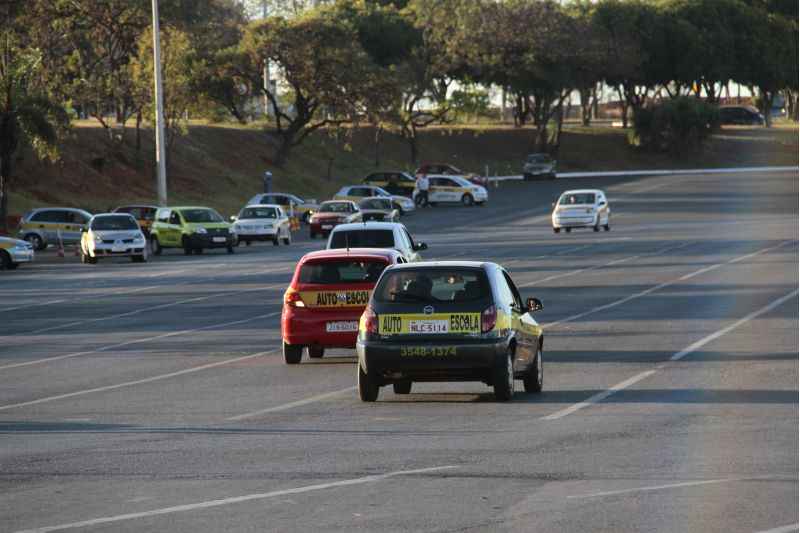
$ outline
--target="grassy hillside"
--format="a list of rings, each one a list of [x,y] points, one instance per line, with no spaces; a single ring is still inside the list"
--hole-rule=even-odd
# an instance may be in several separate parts
[[[286,191],[321,200],[327,198],[343,184],[355,183],[368,172],[378,169],[411,169],[408,146],[397,136],[385,133],[376,153],[373,130],[366,128],[356,129],[346,146],[323,133],[314,136],[295,150],[285,168],[275,168],[270,163],[271,149],[259,125],[248,126],[192,124],[187,136],[178,140],[169,161],[168,184],[170,204],[201,204],[216,207],[224,214],[234,213],[251,196],[262,189],[261,176],[266,169],[274,173],[274,191]],[[55,165],[38,162],[28,153],[19,160],[11,196],[11,214],[20,214],[32,207],[50,205],[77,206],[96,212],[128,202],[154,203],[155,199],[152,131],[143,131],[141,153],[134,150],[134,131],[129,127],[123,147],[112,149],[106,134],[91,121],[78,122],[63,149],[62,161]],[[730,128],[715,136],[702,154],[676,160],[665,156],[641,153],[626,146],[624,131],[602,126],[587,128],[574,126],[566,129],[559,158],[561,171],[707,167],[757,165],[798,165],[798,140],[796,127],[780,127],[770,130],[750,128]],[[487,164],[491,175],[519,174],[523,158],[529,151],[532,129],[501,126],[433,127],[423,132],[420,143],[421,160],[450,162],[466,170],[483,173]],[[329,162],[331,166],[331,178],[327,179]]]

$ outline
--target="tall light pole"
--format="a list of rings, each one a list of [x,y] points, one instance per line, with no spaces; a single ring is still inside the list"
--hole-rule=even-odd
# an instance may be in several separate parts
[[[163,207],[167,205],[166,166],[165,139],[164,133],[163,98],[161,67],[160,34],[158,4],[158,0],[152,0],[153,34],[154,68],[154,76],[156,107],[155,128],[157,175],[157,182],[158,204]]]
[[[270,81],[269,58],[264,58],[263,71],[262,75],[263,79],[264,101],[264,115],[266,119],[270,114],[269,107],[269,99],[268,94],[271,89],[270,85]],[[264,19],[268,18],[268,4],[267,0],[262,0],[262,15]]]

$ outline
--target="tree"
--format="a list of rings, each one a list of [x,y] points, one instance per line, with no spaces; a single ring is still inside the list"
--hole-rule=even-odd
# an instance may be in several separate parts
[[[360,46],[354,29],[333,16],[330,11],[316,10],[290,20],[279,17],[272,17],[255,23],[248,27],[243,40],[241,62],[234,67],[236,75],[249,81],[250,90],[266,93],[274,119],[273,128],[266,133],[275,145],[273,163],[282,167],[293,148],[302,143],[310,134],[326,126],[338,126],[355,120],[363,109],[362,104],[371,86],[370,80],[374,77],[374,66],[368,56]],[[262,62],[267,57],[279,70],[286,94],[291,103],[290,108],[281,106],[276,93],[263,91],[260,79]]]
[[[8,195],[13,176],[13,164],[15,156],[23,146],[30,146],[38,157],[54,160],[58,155],[57,143],[69,125],[69,119],[65,110],[50,95],[47,88],[41,55],[37,49],[23,46],[20,37],[7,26],[0,33],[0,228],[7,232]]]

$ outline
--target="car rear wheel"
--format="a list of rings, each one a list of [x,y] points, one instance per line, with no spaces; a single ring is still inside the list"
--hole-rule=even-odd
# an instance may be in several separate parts
[[[235,253],[235,249],[233,245],[228,245],[227,248],[227,253],[229,254],[233,254]]]
[[[303,346],[301,345],[291,345],[284,342],[283,345],[283,352],[284,360],[286,364],[299,364],[302,358]]]
[[[323,357],[325,351],[324,347],[318,346],[308,346],[308,354],[310,358],[318,359]]]
[[[464,194],[462,197],[461,201],[464,206],[472,206],[474,203],[474,198],[469,194]]]
[[[36,251],[40,251],[45,249],[46,245],[43,240],[40,236],[34,233],[31,233],[24,236],[24,240],[30,243]]]
[[[185,255],[190,255],[194,252],[193,251],[186,237],[182,237],[182,245],[184,252]]]
[[[364,402],[372,402],[376,401],[379,393],[379,386],[375,378],[372,374],[363,371],[360,364],[357,364],[358,382],[358,390],[360,399]]]
[[[163,251],[161,246],[156,236],[152,236],[150,240],[150,246],[151,250],[154,255],[161,255],[162,251]]]
[[[0,250],[0,270],[5,269],[11,269],[15,268],[14,264],[11,260],[10,256],[5,250]]]
[[[543,385],[543,369],[542,352],[541,347],[537,350],[536,359],[532,367],[523,378],[523,383],[525,392],[530,393],[538,393],[542,391]]]
[[[405,395],[411,393],[412,383],[410,380],[404,380],[402,381],[394,382],[393,387],[394,393],[400,395]]]
[[[145,254],[141,254],[143,255],[135,255],[131,256],[131,258],[132,262],[141,263],[147,262],[147,258]]]
[[[507,402],[513,397],[514,391],[514,372],[513,363],[514,355],[512,350],[509,350],[504,362],[500,362],[493,372],[493,382],[494,394],[497,401],[502,402]]]

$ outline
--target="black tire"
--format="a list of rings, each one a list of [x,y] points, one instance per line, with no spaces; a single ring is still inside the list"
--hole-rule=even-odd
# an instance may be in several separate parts
[[[14,267],[11,266],[13,263],[9,254],[5,250],[0,250],[0,270],[7,269],[12,270]]]
[[[310,358],[316,359],[323,358],[325,350],[324,347],[318,346],[308,346],[308,354]]]
[[[23,239],[31,244],[36,251],[41,251],[45,249],[46,245],[42,238],[38,235],[34,233],[24,235]]]
[[[131,261],[135,263],[142,263],[146,261],[145,256],[143,255],[132,255],[131,257]]]
[[[548,175],[547,177],[551,180],[555,180],[557,177],[556,173],[554,172],[553,172],[549,174]]]
[[[182,237],[182,245],[184,252],[185,255],[192,255],[193,251],[193,250],[190,246],[186,237]]]
[[[379,393],[379,386],[375,378],[372,374],[363,371],[360,364],[357,364],[358,384],[358,390],[361,401],[366,402],[372,402],[376,401]]]
[[[302,358],[303,346],[301,345],[291,345],[284,342],[283,345],[283,355],[285,363],[291,365],[295,364],[299,364]]]
[[[561,228],[555,227],[553,229],[554,233],[558,234],[559,233],[560,233]]]
[[[526,393],[540,393],[543,388],[543,368],[541,345],[537,351],[536,358],[532,367],[525,375],[523,378],[524,389]]]
[[[229,254],[233,254],[235,253],[235,249],[233,245],[228,245],[227,248],[227,253]]]
[[[161,255],[163,250],[158,240],[157,236],[152,236],[150,240],[150,244],[151,250],[154,255]]]
[[[532,175],[527,173],[523,173],[523,180],[526,181],[530,181],[534,178],[533,177]]]
[[[512,399],[514,392],[514,380],[513,357],[513,351],[509,350],[505,357],[504,361],[499,361],[493,372],[493,386],[495,398],[499,402],[506,402]]]
[[[394,393],[400,395],[408,395],[411,391],[412,385],[412,381],[408,380],[404,380],[402,381],[394,382],[393,387]]]
[[[199,255],[203,254],[203,249],[201,248],[195,248],[194,247],[193,252],[195,255]]]
[[[464,194],[462,197],[461,201],[464,206],[473,206],[474,204],[474,198],[469,194]]]
[[[251,241],[249,240],[244,240],[246,241],[243,241],[247,247],[251,246]]]

